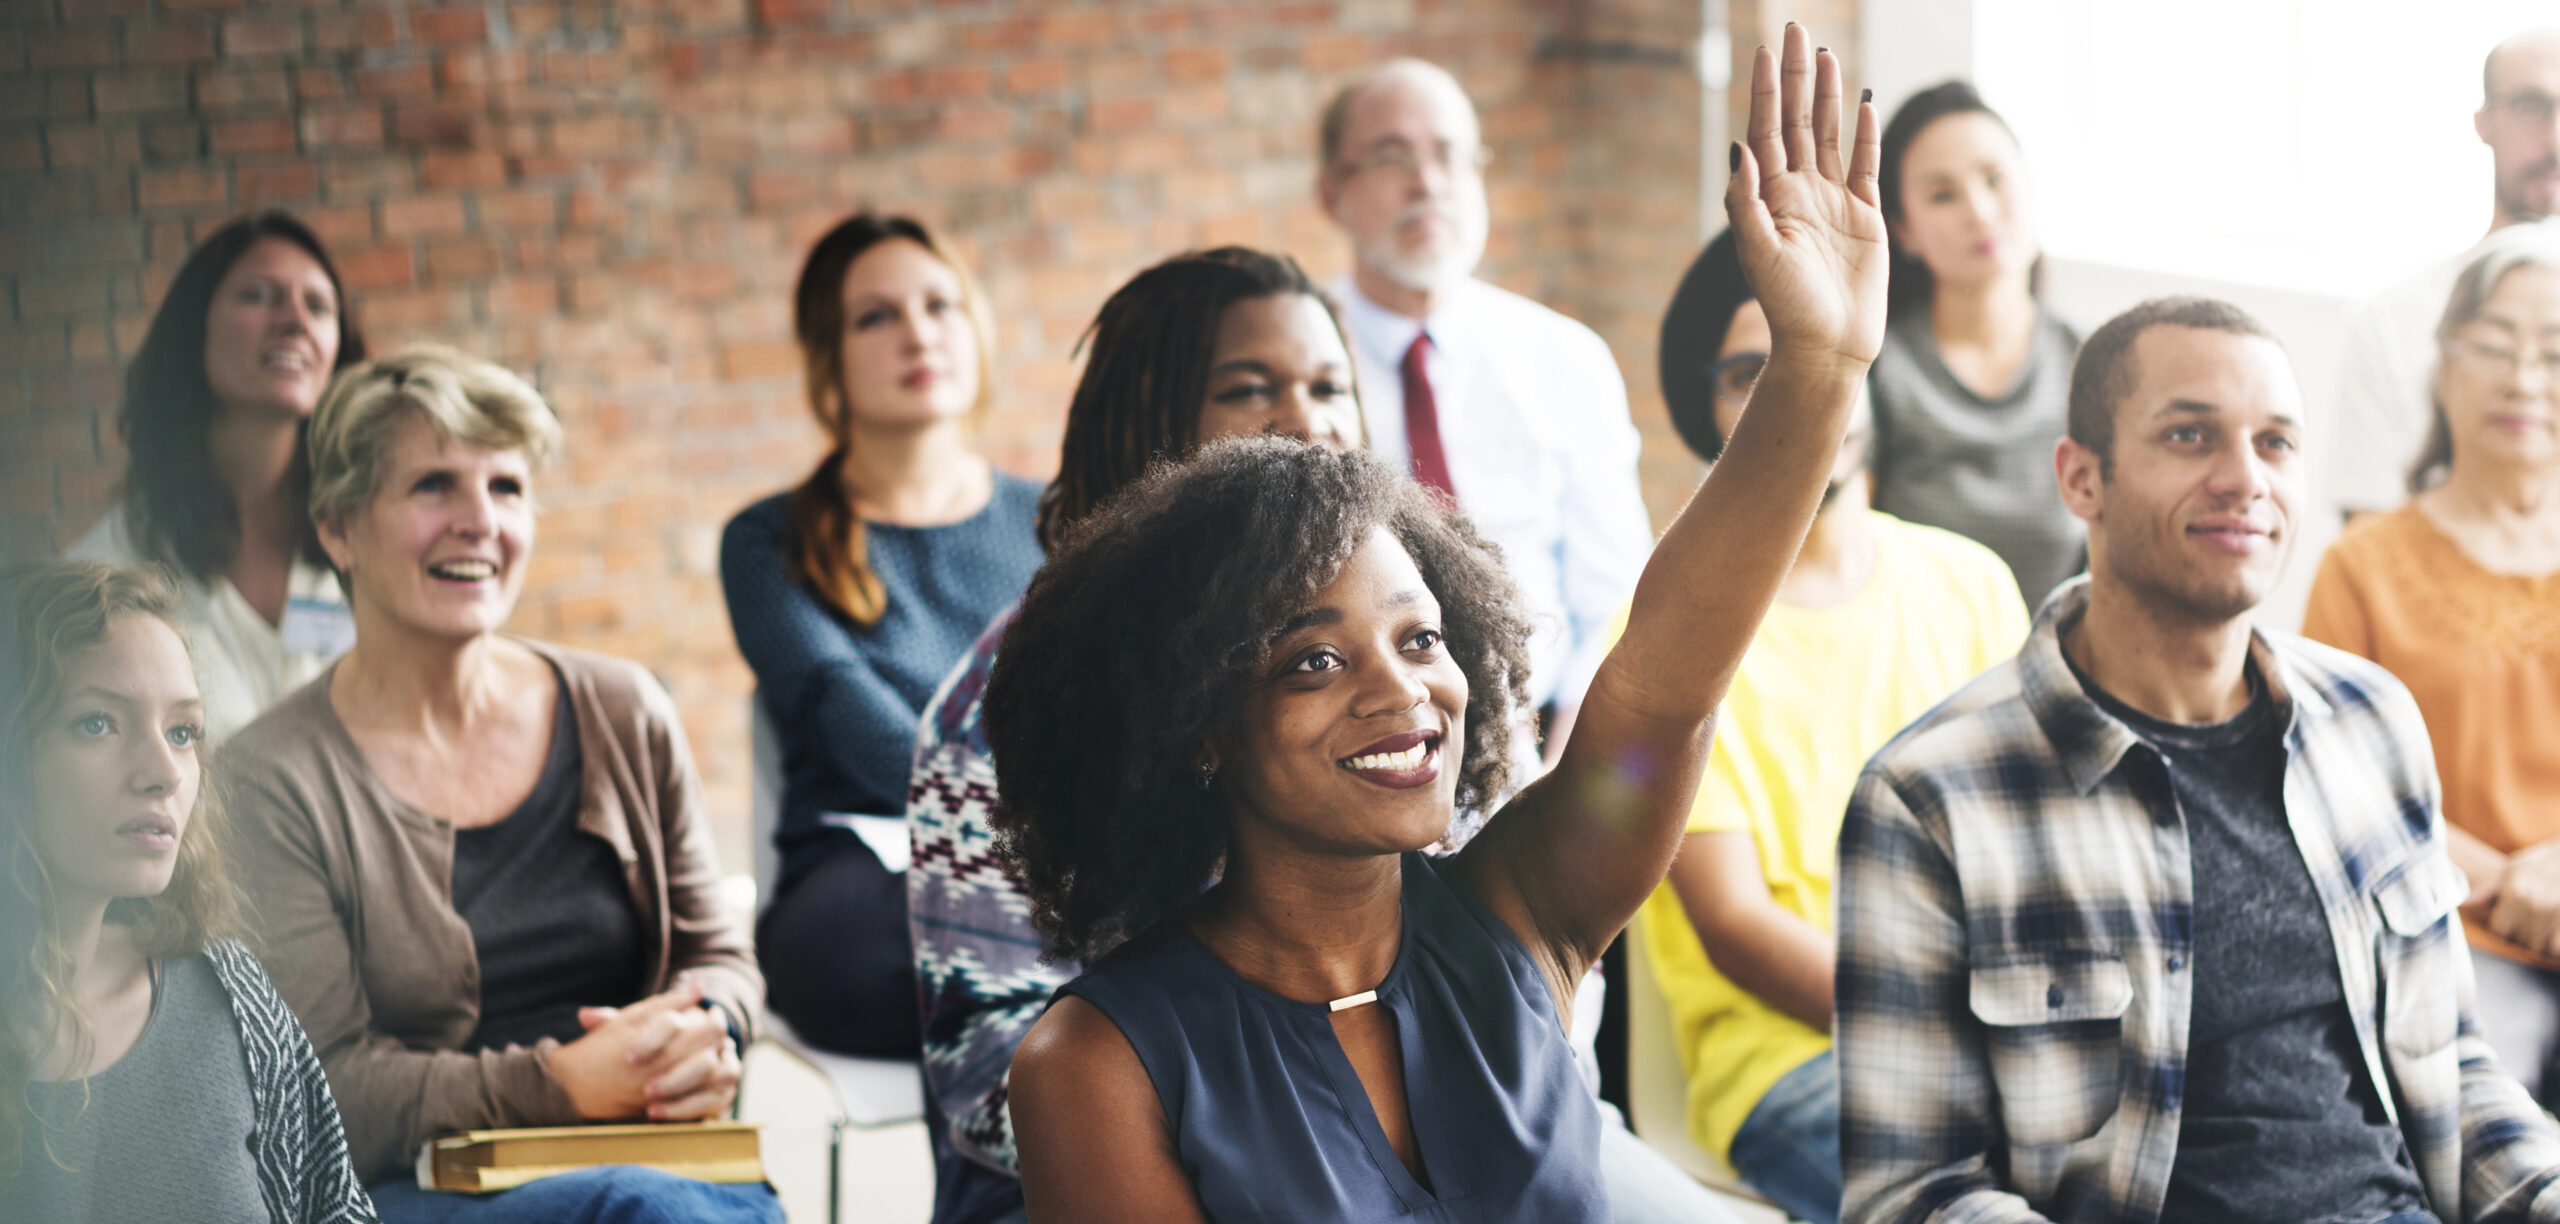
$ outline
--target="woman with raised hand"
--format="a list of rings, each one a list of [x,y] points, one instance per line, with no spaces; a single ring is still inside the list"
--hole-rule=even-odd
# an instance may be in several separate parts
[[[793,312],[809,405],[832,445],[800,486],[747,507],[725,528],[720,575],[738,647],[756,676],[759,708],[779,744],[782,775],[778,877],[755,934],[773,1009],[803,1039],[843,1054],[911,1058],[918,1052],[916,981],[906,916],[904,812],[921,708],[994,614],[1014,602],[1042,557],[1033,529],[1039,485],[1001,473],[968,446],[967,422],[992,396],[992,333],[983,296],[956,255],[920,221],[865,212],[844,220],[813,246],[798,281]]]
[[[1340,450],[1364,443],[1352,361],[1332,307],[1293,259],[1230,246],[1175,256],[1139,273],[1107,299],[1086,335],[1087,360],[1068,409],[1058,477],[1040,498],[1039,537],[1055,547],[1104,502],[1148,471],[1219,439],[1278,435]],[[1019,1217],[1022,1206],[1005,1088],[1013,1050],[1074,966],[1045,964],[1020,886],[989,852],[997,780],[981,717],[985,683],[1014,608],[999,613],[924,709],[907,812],[915,857],[907,881],[937,1165],[936,1224],[981,1224]]]
[[[321,405],[311,426],[312,516],[334,567],[345,576],[358,632],[349,653],[242,732],[223,760],[242,813],[242,861],[280,990],[312,1036],[345,1118],[355,1160],[388,1220],[547,1221],[612,1210],[611,1220],[779,1220],[766,1186],[711,1185],[631,1166],[600,1166],[485,1197],[422,1192],[410,1173],[422,1143],[464,1129],[715,1118],[728,1112],[762,993],[743,924],[716,894],[719,875],[689,750],[669,695],[637,665],[505,635],[535,545],[536,477],[560,444],[560,426],[540,395],[510,371],[447,349],[420,347],[348,370]]]
[[[2512,226],[2487,239],[2458,279],[2439,326],[2431,438],[2411,480],[2413,499],[2396,511],[2359,518],[2322,558],[2305,613],[2304,635],[2380,663],[2408,686],[2426,721],[2442,783],[2449,850],[2473,886],[2464,913],[2479,997],[2478,1019],[2503,1066],[2546,1106],[2560,1100],[2560,826],[2560,223]]]
[[[2060,499],[2051,453],[2065,430],[2068,385],[2081,338],[2038,299],[2039,240],[2023,153],[2010,129],[1967,82],[1949,81],[1915,95],[1898,108],[1881,139],[1880,192],[1893,250],[1887,332],[1873,371],[1875,508],[1910,522],[1957,532],[1991,548],[2011,570],[2030,609],[2084,564],[2084,531]]]
[[[352,631],[341,592],[313,535],[307,511],[308,473],[303,446],[306,424],[336,371],[363,359],[366,350],[332,262],[316,234],[289,214],[268,211],[229,222],[203,239],[180,267],[127,369],[119,427],[129,455],[120,504],[65,555],[117,564],[160,563],[179,577],[180,617],[205,680],[206,732],[218,743],[310,678],[346,647]]]
[[[375,1220],[373,1207],[353,1172],[339,1116],[312,1048],[255,958],[242,946],[238,894],[226,874],[220,810],[204,781],[205,704],[181,629],[179,598],[158,574],[91,563],[52,563],[0,575],[0,778],[0,974],[0,1197],[11,1219],[50,1221],[202,1220],[294,1224]]]
[[[1453,859],[1425,858],[1460,806],[1503,794],[1510,712],[1520,695],[1526,625],[1498,561],[1474,531],[1375,460],[1279,441],[1227,442],[1147,478],[1090,518],[1033,582],[989,680],[985,714],[1001,789],[996,824],[1053,953],[1086,961],[1016,1054],[1010,1101],[1032,1220],[1372,1219],[1603,1220],[1598,1113],[1576,1072],[1565,1027],[1574,985],[1664,875],[1705,758],[1714,709],[1812,518],[1884,324],[1886,242],[1875,190],[1875,116],[1864,104],[1845,151],[1838,64],[1791,24],[1782,56],[1756,56],[1748,149],[1736,145],[1727,207],[1773,332],[1772,355],[1727,454],[1657,548],[1558,768],[1513,797]]]

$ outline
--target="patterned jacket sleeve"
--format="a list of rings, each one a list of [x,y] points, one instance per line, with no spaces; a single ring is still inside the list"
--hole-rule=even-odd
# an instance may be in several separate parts
[[[377,1210],[354,1170],[342,1122],[323,1069],[309,1040],[255,957],[237,941],[222,941],[206,951],[228,993],[242,1039],[254,1101],[254,1157],[263,1192],[275,1219],[291,1224],[379,1224]]]
[[[1042,937],[1031,927],[1029,902],[995,855],[990,817],[996,801],[995,773],[980,719],[981,701],[998,642],[1013,613],[1001,614],[943,685],[923,714],[907,814],[914,854],[907,876],[910,923],[919,980],[925,1079],[955,1149],[970,1159],[1008,1175],[1018,1175],[1015,1146],[1006,1108],[1010,1065],[1015,1048],[1046,1007],[1051,993],[1077,972],[1075,966],[1041,963]]]
[[[1839,839],[1835,1044],[1840,1090],[1845,1224],[2008,1224],[2046,1219],[2002,1185],[1990,1155],[2001,1142],[1997,1095],[1983,1034],[1969,1007],[1970,974],[1960,884],[1946,845],[1918,818],[1888,775],[1871,765],[1855,788]]]

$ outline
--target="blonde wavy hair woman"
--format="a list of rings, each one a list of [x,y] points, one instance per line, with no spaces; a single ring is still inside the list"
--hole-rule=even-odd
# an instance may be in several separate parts
[[[282,1007],[258,962],[236,941],[241,907],[225,871],[219,806],[204,783],[204,702],[179,624],[179,600],[166,575],[89,563],[58,563],[0,574],[0,600],[9,628],[0,641],[0,777],[0,867],[0,1149],[0,1196],[37,1219],[371,1220],[374,1213],[349,1164],[341,1123],[307,1039]]]
[[[447,349],[416,348],[350,369],[330,390],[311,426],[312,521],[349,595],[356,631],[349,653],[242,732],[224,760],[243,802],[240,850],[284,996],[310,1031],[346,1117],[353,1153],[387,1220],[575,1219],[609,1201],[642,1203],[643,1218],[777,1220],[765,1187],[715,1186],[626,1166],[588,1170],[475,1200],[421,1193],[405,1172],[423,1142],[441,1131],[626,1119],[683,1120],[720,1116],[735,1097],[741,1047],[757,1021],[762,990],[742,926],[715,895],[718,873],[689,751],[669,695],[637,665],[505,635],[535,544],[537,477],[560,448],[561,427],[537,391],[506,369]]]

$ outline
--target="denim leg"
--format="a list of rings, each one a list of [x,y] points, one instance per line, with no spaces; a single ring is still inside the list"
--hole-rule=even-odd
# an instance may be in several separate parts
[[[1838,1224],[1842,1194],[1838,1094],[1835,1057],[1828,1051],[1785,1074],[1757,1103],[1736,1134],[1728,1159],[1742,1181],[1796,1218],[1815,1224]]]
[[[557,1175],[497,1194],[478,1195],[423,1191],[411,1176],[393,1176],[368,1187],[385,1224],[675,1224],[696,1220],[708,1224],[783,1224],[783,1212],[769,1185],[712,1184],[636,1166],[603,1166]]]

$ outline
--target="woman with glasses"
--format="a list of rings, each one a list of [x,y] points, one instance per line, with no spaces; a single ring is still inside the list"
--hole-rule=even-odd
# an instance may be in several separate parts
[[[2410,479],[2412,500],[2394,512],[2357,521],[2323,558],[2306,613],[2304,634],[2381,663],[2409,687],[2432,736],[2452,854],[2473,885],[2464,913],[2478,981],[2480,1023],[2504,1064],[2546,1107],[2560,1096],[2552,1066],[2560,1050],[2560,751],[2560,549],[2560,224],[2514,226],[2492,237],[2460,275],[2439,326],[2431,438]]]
[[[2435,416],[2403,508],[2355,522],[2322,559],[2300,632],[2385,665],[2409,687],[2434,742],[2453,860],[2471,880],[2463,915],[2481,990],[2481,1025],[2506,1068],[2546,1107],[2560,1097],[2560,1075],[2551,1075],[2560,1047],[2560,752],[2560,584],[2560,224],[2542,223],[2498,230],[2457,278],[2436,335]]]
[[[2036,296],[2038,239],[2022,152],[2008,127],[1965,81],[1949,81],[1913,96],[1896,113],[1883,134],[1880,188],[1894,253],[1887,337],[1871,377],[1876,423],[1875,506],[1901,519],[1954,531],[1991,547],[2011,569],[2030,606],[2082,566],[2084,531],[2060,500],[2052,456],[2064,432],[2069,383],[2080,337]]]

